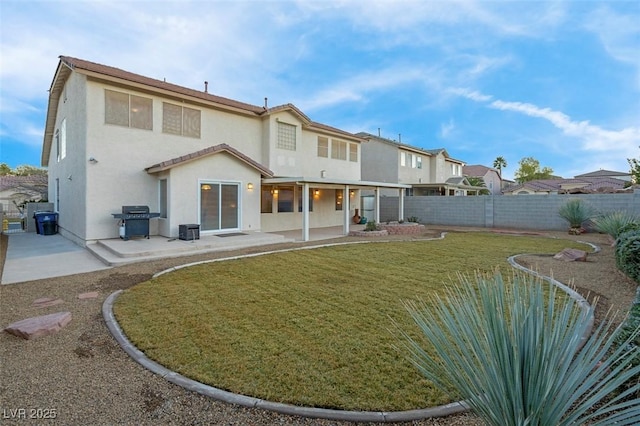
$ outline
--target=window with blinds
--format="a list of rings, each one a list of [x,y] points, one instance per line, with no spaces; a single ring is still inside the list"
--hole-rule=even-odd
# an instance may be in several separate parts
[[[201,138],[201,111],[191,108],[164,102],[163,105],[163,133],[171,134],[196,138]]]
[[[329,148],[329,143],[328,138],[319,136],[317,140],[317,156],[320,157],[328,158]]]
[[[146,130],[152,130],[153,116],[153,112],[152,99],[115,91],[105,89],[105,123],[115,125]]]

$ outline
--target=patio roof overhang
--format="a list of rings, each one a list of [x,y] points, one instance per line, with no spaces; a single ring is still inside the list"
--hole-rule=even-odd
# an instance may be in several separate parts
[[[260,184],[267,185],[302,185],[304,193],[308,193],[312,187],[321,188],[326,188],[343,189],[347,192],[354,189],[375,189],[376,221],[379,222],[379,212],[380,188],[397,189],[399,192],[399,203],[398,214],[399,218],[404,218],[404,193],[403,189],[411,188],[411,185],[357,180],[301,177],[275,177],[271,178],[263,178]],[[309,241],[309,206],[308,197],[302,196],[302,241]],[[344,235],[348,235],[349,231],[350,215],[349,197],[344,197],[343,231]]]
[[[262,180],[262,184],[292,184],[301,185],[306,184],[323,187],[339,187],[348,186],[353,189],[374,188],[385,188],[400,189],[411,188],[413,185],[370,181],[353,180],[343,179],[316,178],[308,177],[275,177],[273,178],[266,178]]]

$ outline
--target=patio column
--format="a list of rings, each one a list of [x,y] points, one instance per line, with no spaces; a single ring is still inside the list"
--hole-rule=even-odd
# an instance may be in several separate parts
[[[380,188],[376,186],[375,193],[375,220],[376,224],[380,224]]]
[[[343,220],[343,234],[348,236],[349,232],[350,210],[350,200],[349,185],[345,185],[343,195],[343,207],[344,211]]]
[[[310,191],[309,184],[305,182],[302,188],[303,193],[302,196],[302,241],[309,241],[309,193]]]
[[[399,215],[398,220],[400,221],[404,219],[404,189],[400,188],[402,189],[399,189],[399,196],[398,201],[399,199],[398,214]]]

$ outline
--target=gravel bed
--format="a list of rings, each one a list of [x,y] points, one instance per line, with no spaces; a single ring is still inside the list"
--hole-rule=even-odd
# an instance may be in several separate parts
[[[63,311],[72,311],[73,320],[60,333],[28,341],[0,332],[0,414],[3,424],[54,424],[77,425],[83,424],[190,425],[347,425],[352,423],[313,419],[285,415],[218,402],[178,387],[147,371],[122,351],[108,331],[101,314],[101,307],[105,298],[115,290],[128,288],[151,277],[154,273],[173,266],[201,260],[273,249],[269,246],[232,252],[218,253],[134,264],[96,272],[0,286],[0,327],[25,318]],[[609,307],[623,311],[627,310],[635,294],[635,284],[616,270],[613,261],[613,251],[602,236],[589,234],[575,239],[589,240],[602,246],[602,253],[590,255],[586,263],[559,263],[547,256],[526,256],[522,261],[536,266],[541,274],[553,270],[555,278],[565,283],[573,279],[579,291],[600,296],[599,311]],[[405,424],[418,425],[481,425],[472,414],[461,414],[444,418],[430,419]],[[33,301],[43,297],[61,298],[65,302],[57,306],[38,308],[32,306]],[[0,246],[0,270],[3,265],[7,242],[4,234]],[[96,290],[99,298],[79,300],[77,295]],[[48,416],[55,419],[36,418]]]

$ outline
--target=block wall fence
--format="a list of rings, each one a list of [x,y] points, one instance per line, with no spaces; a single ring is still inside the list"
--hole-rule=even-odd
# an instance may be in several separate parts
[[[601,213],[623,210],[640,216],[640,189],[635,189],[634,193],[610,194],[559,194],[537,195],[495,196],[420,196],[404,197],[404,218],[417,217],[422,224],[495,228],[507,228],[541,230],[566,230],[569,224],[558,215],[559,208],[569,200],[574,198],[583,200]],[[398,197],[381,197],[380,202],[380,222],[398,220]]]

